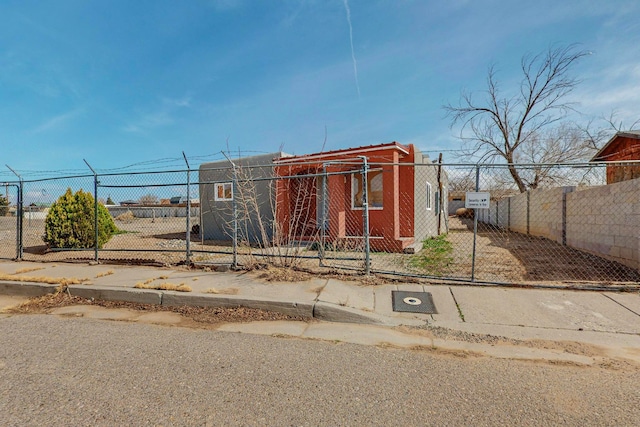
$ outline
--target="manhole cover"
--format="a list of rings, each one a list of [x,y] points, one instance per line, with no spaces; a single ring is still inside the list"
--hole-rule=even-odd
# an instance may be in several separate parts
[[[424,292],[392,291],[392,297],[393,311],[400,312],[408,312],[432,314],[437,314],[437,311],[430,293]]]

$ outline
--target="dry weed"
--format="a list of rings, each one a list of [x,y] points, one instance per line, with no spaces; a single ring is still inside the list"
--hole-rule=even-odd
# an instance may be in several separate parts
[[[156,285],[152,285],[144,283],[137,283],[133,288],[145,289],[166,290],[170,290],[182,292],[191,292],[192,288],[189,286],[182,283],[178,285],[170,283],[164,283]]]
[[[27,268],[23,268],[16,271],[12,274],[20,274],[35,271],[44,269],[44,267],[31,267]]]
[[[79,279],[77,278],[59,278],[44,276],[17,276],[4,274],[0,274],[0,280],[23,282],[40,283],[52,284],[65,285],[63,286],[81,284],[89,280],[88,278]]]
[[[234,295],[238,294],[239,290],[236,288],[217,289],[212,287],[206,290],[205,289],[205,293],[215,294],[219,294]]]
[[[117,216],[115,219],[122,222],[128,223],[132,222],[135,218],[134,213],[133,215],[132,211],[128,210],[128,211]]]
[[[106,276],[114,274],[114,271],[112,270],[107,270],[109,271],[99,273],[94,277],[97,278],[104,277]]]
[[[272,266],[268,266],[263,273],[260,274],[259,277],[268,281],[283,282],[297,282],[310,280],[313,276],[311,274],[306,272],[290,268],[278,267]]]

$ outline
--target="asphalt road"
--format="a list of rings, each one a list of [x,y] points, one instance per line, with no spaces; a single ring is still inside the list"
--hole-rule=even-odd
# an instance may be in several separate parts
[[[426,350],[414,351],[305,340],[259,336],[121,322],[39,315],[19,315],[0,319],[0,426],[66,425],[112,426],[117,425],[332,425],[524,425],[615,426],[636,425],[640,419],[640,371],[623,365],[609,369],[433,354]]]

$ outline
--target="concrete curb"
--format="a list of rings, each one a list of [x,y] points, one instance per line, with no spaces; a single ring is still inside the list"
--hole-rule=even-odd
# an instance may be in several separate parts
[[[55,292],[59,285],[38,283],[22,282],[0,282],[0,293],[19,296],[34,297],[44,296],[43,295],[55,293]]]
[[[162,305],[163,293],[155,290],[149,290],[110,287],[92,288],[80,285],[78,286],[69,286],[68,288],[71,295],[89,299],[96,299],[112,301],[122,301],[136,303]]]
[[[326,302],[319,301],[314,304],[312,317],[321,320],[334,322],[362,324],[383,325],[396,325],[390,319],[377,315],[374,313],[367,313],[350,307],[338,305]]]
[[[67,288],[71,295],[89,299],[95,299],[111,301],[119,301],[167,306],[227,307],[245,307],[278,312],[292,316],[298,316],[334,322],[381,325],[395,325],[396,323],[389,319],[372,313],[365,313],[359,310],[324,302],[306,302],[284,301],[230,296],[191,294],[168,291],[147,290],[143,289],[114,287],[90,287],[82,285],[72,285]],[[54,293],[59,286],[47,284],[22,282],[0,282],[0,294],[35,297]]]
[[[167,306],[183,306],[216,307],[236,307],[240,306],[244,307],[274,311],[293,316],[299,316],[311,318],[314,312],[312,303],[304,303],[289,301],[281,301],[253,298],[211,295],[212,296],[195,295],[182,293],[166,292],[162,298],[162,305]]]

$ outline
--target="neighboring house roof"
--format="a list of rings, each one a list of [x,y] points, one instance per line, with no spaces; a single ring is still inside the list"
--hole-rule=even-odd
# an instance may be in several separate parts
[[[353,156],[372,151],[379,151],[389,149],[397,150],[408,156],[410,152],[410,148],[394,141],[395,142],[365,146],[321,152],[317,153],[282,158],[274,162],[278,164],[283,164],[293,162],[301,162],[319,160],[329,157],[337,157],[335,156],[346,157]]]
[[[598,152],[590,161],[606,161],[609,156],[616,151],[615,142],[620,138],[625,138],[636,139],[640,140],[640,130],[630,130],[632,131],[618,132],[598,151]]]

